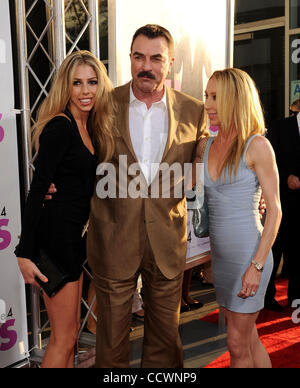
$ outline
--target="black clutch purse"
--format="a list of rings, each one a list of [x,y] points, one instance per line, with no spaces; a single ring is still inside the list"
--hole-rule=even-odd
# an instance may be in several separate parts
[[[39,284],[49,297],[53,297],[68,281],[68,276],[64,273],[62,269],[57,266],[51,259],[47,253],[40,248],[38,257],[34,261],[36,265],[42,273],[44,275],[48,278],[48,282],[44,282],[36,277],[37,284]]]

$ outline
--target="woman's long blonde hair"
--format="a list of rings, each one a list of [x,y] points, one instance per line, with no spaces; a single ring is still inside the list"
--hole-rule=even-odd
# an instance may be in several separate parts
[[[220,175],[228,169],[231,176],[233,170],[235,176],[248,139],[255,134],[259,134],[263,135],[265,132],[265,124],[263,111],[258,91],[253,80],[246,72],[236,68],[230,68],[219,71],[215,71],[211,77],[215,78],[217,85],[216,96],[218,117],[220,121],[223,133],[229,133],[234,128],[237,134],[228,152],[221,169]]]
[[[81,50],[68,55],[61,64],[60,68],[48,95],[40,106],[37,117],[37,121],[33,128],[33,141],[36,151],[39,147],[39,138],[42,131],[46,124],[55,116],[60,114],[67,108],[70,96],[70,92],[74,77],[75,68],[79,65],[89,65],[96,72],[98,83],[98,89],[95,99],[95,103],[90,115],[89,120],[90,127],[92,131],[92,139],[99,152],[99,158],[103,161],[107,161],[111,158],[114,151],[114,141],[113,128],[115,109],[113,98],[113,86],[107,75],[107,71],[104,65],[90,52],[85,50]]]

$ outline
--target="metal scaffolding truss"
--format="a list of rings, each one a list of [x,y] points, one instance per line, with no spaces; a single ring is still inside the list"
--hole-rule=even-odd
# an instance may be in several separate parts
[[[48,93],[51,82],[58,68],[66,55],[80,48],[88,49],[100,59],[99,36],[99,0],[15,0],[18,49],[20,101],[20,105],[22,133],[22,150],[24,171],[25,193],[26,197],[29,190],[32,174],[34,157],[32,153],[31,128],[34,123],[37,108]],[[40,304],[40,293],[35,287],[31,287],[31,304],[33,349],[41,349]],[[68,28],[68,24],[74,24],[75,19],[77,23],[76,28]]]

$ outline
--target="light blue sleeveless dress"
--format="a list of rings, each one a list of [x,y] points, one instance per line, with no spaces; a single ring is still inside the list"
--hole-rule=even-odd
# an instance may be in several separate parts
[[[246,154],[249,144],[256,135],[253,135],[247,142],[236,176],[232,174],[231,183],[228,171],[215,181],[212,181],[208,171],[208,154],[214,138],[208,140],[203,159],[204,164],[204,176],[205,194],[208,202],[209,214],[209,227],[214,285],[216,293],[217,303],[230,311],[242,313],[254,313],[264,308],[264,297],[273,267],[273,260],[272,251],[269,252],[261,277],[259,288],[255,296],[244,299],[237,296],[242,287],[242,277],[254,256],[260,240],[263,229],[259,214],[259,205],[261,194],[261,188],[256,173],[249,169],[246,163]]]

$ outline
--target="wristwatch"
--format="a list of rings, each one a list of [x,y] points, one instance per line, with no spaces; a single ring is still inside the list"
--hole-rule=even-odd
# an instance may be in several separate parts
[[[251,261],[251,262],[255,267],[257,270],[261,272],[263,270],[263,266],[262,264],[257,262],[254,260]]]

